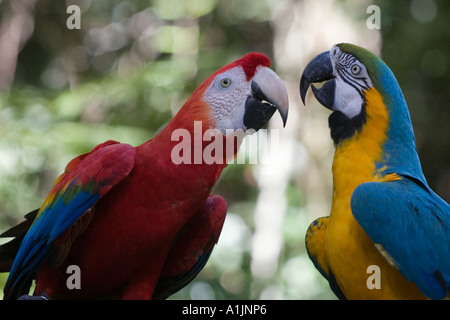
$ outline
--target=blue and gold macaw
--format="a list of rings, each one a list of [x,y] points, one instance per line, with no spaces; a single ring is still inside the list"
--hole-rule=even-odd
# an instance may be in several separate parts
[[[319,271],[330,282],[330,286],[340,299],[442,299],[446,297],[450,284],[450,205],[430,189],[424,176],[416,149],[414,134],[408,109],[401,90],[392,72],[380,58],[365,49],[349,44],[339,44],[316,57],[305,68],[300,83],[300,92],[303,103],[310,84],[326,81],[321,88],[312,87],[313,94],[321,104],[333,111],[329,118],[329,127],[336,148],[332,167],[333,177],[333,195],[330,216],[317,219],[310,225],[305,238],[308,254]],[[368,271],[370,266],[377,266],[379,271],[379,287],[374,288],[366,284],[371,275]]]

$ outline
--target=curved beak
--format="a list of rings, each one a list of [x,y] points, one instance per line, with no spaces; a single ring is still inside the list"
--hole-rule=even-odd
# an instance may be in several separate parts
[[[247,99],[245,105],[245,110],[243,122],[247,129],[253,129],[257,131],[267,123],[275,112],[277,109],[280,114],[283,122],[283,126],[285,126],[287,121],[289,104],[287,91],[283,83],[279,77],[274,71],[267,67],[260,67],[251,81],[251,94]]]
[[[312,91],[316,98],[322,105],[331,110],[334,110],[334,99],[336,86],[333,72],[333,68],[330,56],[330,52],[326,51],[318,55],[312,60],[308,64],[304,70],[300,82],[300,94],[302,101],[306,106],[305,99],[308,89],[311,84],[320,82],[327,81],[321,88],[312,87]]]

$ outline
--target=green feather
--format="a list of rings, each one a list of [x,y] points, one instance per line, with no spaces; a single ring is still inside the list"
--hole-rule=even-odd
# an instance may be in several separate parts
[[[357,46],[351,44],[345,43],[337,44],[341,51],[352,55],[356,57],[366,68],[370,78],[375,88],[383,95],[384,92],[382,83],[380,81],[381,77],[380,74],[384,66],[387,67],[383,61],[378,56],[367,50]]]

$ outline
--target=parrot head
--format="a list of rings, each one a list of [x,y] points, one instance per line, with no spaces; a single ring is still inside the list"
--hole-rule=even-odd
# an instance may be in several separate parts
[[[283,83],[276,73],[269,68],[270,62],[268,57],[260,53],[249,53],[241,58],[221,68],[208,78],[196,89],[180,111],[183,115],[183,109],[187,109],[191,117],[195,115],[195,119],[207,124],[206,129],[218,129],[223,135],[227,134],[227,130],[242,130],[246,131],[250,129],[258,130],[266,124],[278,109],[285,126],[287,120],[288,112],[288,97],[286,89]]]
[[[312,86],[313,94],[320,103],[327,108],[334,111],[329,120],[333,138],[336,143],[350,137],[362,127],[366,121],[367,111],[367,101],[369,92],[377,91],[382,98],[384,106],[389,115],[390,120],[397,125],[403,123],[409,126],[411,121],[405,100],[395,77],[389,68],[379,57],[367,50],[352,44],[341,43],[335,46],[330,50],[317,55],[305,68],[300,81],[300,94],[304,104],[308,87],[313,83],[326,82],[319,88]]]
[[[306,93],[310,84],[324,81],[328,81],[320,88],[312,87],[313,92],[318,101],[327,108],[333,111],[337,111],[342,113],[349,118],[360,115],[363,110],[364,98],[364,91],[369,89],[374,86],[368,70],[359,55],[348,50],[357,46],[339,44],[333,47],[332,50],[322,53],[317,56],[308,64],[303,73],[300,84],[300,92],[302,100],[305,104],[305,99]],[[372,53],[366,51],[367,55]]]
[[[407,172],[420,180],[424,180],[416,150],[414,134],[410,116],[406,102],[400,87],[394,75],[388,66],[378,56],[363,48],[350,44],[341,43],[336,45],[329,51],[321,53],[308,63],[303,72],[300,82],[300,95],[304,104],[309,86],[314,83],[325,82],[320,88],[313,85],[312,90],[314,95],[320,104],[333,111],[329,118],[329,125],[332,138],[336,144],[354,137],[365,128],[371,130],[370,137],[382,148],[383,158],[377,160],[377,167],[386,165],[396,172]]]
[[[340,117],[340,121],[346,121],[347,123],[345,130],[339,130],[339,136],[332,136],[335,141],[344,139],[352,136],[365,123],[366,92],[374,87],[376,73],[373,67],[376,66],[370,61],[382,61],[370,52],[362,48],[348,44],[338,44],[329,51],[324,52],[315,57],[306,67],[302,75],[300,83],[300,94],[304,104],[308,88],[311,84],[326,81],[323,86],[319,88],[312,86],[313,93],[317,100],[324,106],[334,112],[334,116],[329,119]]]

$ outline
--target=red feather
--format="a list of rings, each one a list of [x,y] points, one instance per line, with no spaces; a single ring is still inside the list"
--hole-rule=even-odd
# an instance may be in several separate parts
[[[237,66],[243,66],[248,79],[252,77],[259,66],[270,66],[270,60],[260,53],[251,53],[222,68],[205,80],[193,93],[174,118],[157,136],[137,147],[127,156],[133,156],[131,167],[122,165],[124,160],[109,147],[116,142],[107,142],[95,148],[89,153],[73,159],[67,166],[66,171],[57,182],[65,185],[78,176],[82,186],[90,185],[99,199],[65,232],[51,244],[58,256],[53,258],[53,265],[45,263],[36,270],[36,294],[45,293],[53,299],[116,297],[126,299],[151,299],[160,277],[181,279],[181,284],[193,277],[182,272],[192,270],[198,273],[196,261],[210,252],[214,243],[218,240],[226,212],[226,204],[222,197],[209,196],[226,163],[200,164],[174,164],[171,158],[171,151],[178,142],[172,140],[173,130],[184,128],[193,133],[193,121],[202,121],[203,131],[215,126],[209,108],[202,98],[205,91],[218,74]],[[71,290],[66,286],[67,267],[75,264],[81,269],[81,290]],[[46,213],[56,217],[61,214],[54,210]],[[50,199],[48,203],[54,203],[62,194]],[[47,234],[37,234],[44,239]],[[107,148],[111,154],[103,153]],[[162,291],[167,291],[163,284]]]

